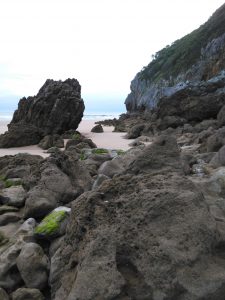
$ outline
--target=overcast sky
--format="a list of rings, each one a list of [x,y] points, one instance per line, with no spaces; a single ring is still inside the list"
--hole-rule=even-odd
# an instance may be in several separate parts
[[[220,0],[103,0],[0,0],[0,37],[1,41],[0,54],[0,110],[11,97],[18,99],[22,96],[35,95],[47,78],[64,80],[69,77],[78,79],[82,87],[82,95],[89,111],[100,111],[116,110],[121,111],[126,96],[129,92],[130,82],[138,71],[150,62],[152,54],[198,27],[208,19],[216,9],[225,2]]]

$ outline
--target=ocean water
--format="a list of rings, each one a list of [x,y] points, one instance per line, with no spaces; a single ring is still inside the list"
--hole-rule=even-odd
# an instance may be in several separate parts
[[[83,120],[102,120],[109,119],[118,118],[122,112],[121,113],[115,112],[86,112],[85,114],[84,112]],[[13,113],[12,111],[7,111],[5,112],[0,112],[0,121],[9,121],[12,119]]]

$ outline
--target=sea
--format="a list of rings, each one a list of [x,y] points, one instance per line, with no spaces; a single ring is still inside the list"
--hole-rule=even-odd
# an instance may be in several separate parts
[[[81,119],[86,120],[101,120],[110,119],[119,118],[119,116],[124,112],[85,112],[83,118]],[[3,111],[5,112],[0,112],[0,121],[9,121],[11,120],[13,115],[13,111]]]

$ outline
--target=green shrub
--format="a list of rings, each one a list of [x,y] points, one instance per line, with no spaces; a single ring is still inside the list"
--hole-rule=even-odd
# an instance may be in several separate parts
[[[153,55],[153,60],[145,67],[142,70],[139,74],[140,80],[145,80],[150,82],[158,82],[162,79],[170,80],[173,85],[173,79],[179,74],[186,71],[201,58],[201,49],[205,47],[211,41],[215,38],[219,37],[224,33],[225,23],[225,7],[223,6],[222,8],[218,9],[208,21],[197,29],[182,38],[167,46]]]

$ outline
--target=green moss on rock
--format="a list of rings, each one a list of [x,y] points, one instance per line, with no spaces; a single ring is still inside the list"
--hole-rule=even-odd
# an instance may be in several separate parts
[[[72,139],[77,140],[81,140],[81,135],[78,133],[76,133],[72,135]]]
[[[41,223],[36,227],[34,233],[38,235],[42,235],[45,236],[49,235],[51,236],[57,234],[58,229],[59,230],[61,222],[65,219],[66,215],[66,212],[64,211],[54,211],[51,213],[43,219]]]
[[[118,149],[117,151],[117,155],[124,155],[125,153],[125,151],[121,149]]]
[[[8,188],[12,186],[18,186],[22,184],[22,182],[19,178],[17,181],[8,179],[6,180],[5,181],[5,187]]]
[[[103,148],[96,148],[98,149],[93,149],[92,152],[94,154],[107,154],[108,152],[108,150]]]

